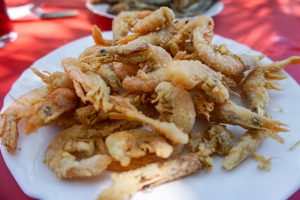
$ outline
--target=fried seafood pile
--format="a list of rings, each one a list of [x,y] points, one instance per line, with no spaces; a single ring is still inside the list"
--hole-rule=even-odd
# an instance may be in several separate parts
[[[116,15],[124,11],[134,11],[149,10],[153,11],[160,8],[162,6],[167,6],[174,10],[177,17],[189,17],[198,15],[202,14],[209,9],[216,3],[220,0],[89,0],[93,4],[108,4],[111,6],[106,11],[111,14]]]
[[[291,64],[300,63],[300,57],[293,57],[264,66],[260,64],[260,58],[242,54],[238,55],[233,53],[224,45],[214,45],[212,42],[214,22],[210,17],[201,16],[188,21],[174,21],[174,12],[165,6],[153,12],[143,11],[121,13],[113,22],[113,40],[104,39],[100,29],[94,25],[92,35],[96,44],[84,50],[78,58],[66,58],[61,61],[64,72],[41,72],[33,68],[33,72],[45,83],[44,87],[35,89],[18,98],[1,114],[0,129],[3,144],[10,153],[16,152],[19,133],[17,124],[22,121],[25,134],[30,134],[45,125],[61,125],[68,127],[52,139],[45,153],[44,163],[59,177],[68,179],[72,178],[97,176],[105,170],[113,171],[112,177],[113,185],[99,195],[99,199],[126,199],[138,191],[153,185],[157,185],[183,177],[201,170],[210,170],[213,166],[213,155],[224,156],[223,164],[224,170],[232,170],[248,157],[252,156],[265,138],[270,137],[281,143],[285,141],[276,133],[287,131],[284,123],[271,119],[267,112],[270,100],[268,89],[280,90],[277,83],[272,81],[286,78],[280,73],[284,67]],[[237,144],[233,143],[234,133],[227,129],[227,125],[237,125],[247,129]],[[205,121],[208,128],[203,133],[192,131],[197,122],[195,118]],[[248,103],[248,109],[237,104],[231,99],[232,95],[242,96]]]

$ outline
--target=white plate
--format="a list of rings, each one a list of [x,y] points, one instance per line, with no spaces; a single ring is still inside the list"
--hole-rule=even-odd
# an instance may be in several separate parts
[[[261,171],[256,168],[256,162],[250,159],[246,161],[234,171],[230,172],[224,171],[221,167],[221,158],[216,158],[215,166],[212,172],[208,173],[204,172],[173,182],[159,186],[150,191],[140,192],[132,198],[135,200],[141,199],[146,200],[154,199],[177,200],[206,200],[225,199],[236,200],[240,199],[247,200],[286,199],[297,190],[300,182],[300,147],[293,151],[289,152],[288,148],[296,141],[300,139],[300,125],[299,121],[300,105],[300,88],[296,83],[289,75],[288,78],[280,82],[281,86],[285,89],[281,92],[271,92],[272,101],[270,107],[270,114],[276,120],[288,123],[290,132],[282,134],[286,142],[283,146],[270,139],[266,140],[261,147],[258,152],[270,157],[275,157],[272,161],[272,170],[269,172]],[[107,187],[110,183],[109,175],[106,173],[94,179],[77,181],[67,181],[56,178],[52,172],[43,162],[44,152],[50,139],[59,132],[59,129],[54,127],[43,127],[35,134],[29,136],[25,136],[21,133],[19,144],[20,149],[15,155],[11,155],[0,145],[5,162],[19,185],[26,194],[34,198],[49,200],[63,200],[67,199],[78,200],[83,200],[95,199],[100,191]],[[65,57],[70,56],[77,57],[82,50],[93,44],[91,37],[84,37],[60,48],[56,50],[34,63],[33,66],[41,70],[46,70],[51,72],[64,70],[60,67],[60,61]],[[11,90],[4,99],[4,109],[12,102],[11,96],[15,98],[34,88],[39,87],[43,84],[28,68],[14,84]],[[214,36],[214,43],[226,43],[232,51],[248,53],[255,55],[260,54],[245,46],[231,40],[223,38],[219,36]],[[111,39],[111,32],[106,32],[104,36]],[[264,59],[267,64],[270,60]],[[236,127],[235,130],[241,130]],[[282,108],[283,112],[279,110]]]
[[[107,11],[110,6],[109,4],[93,4],[88,1],[86,1],[86,4],[85,4],[88,9],[95,14],[96,14],[107,17],[113,19],[117,16],[108,13]],[[216,15],[220,13],[224,8],[224,3],[221,1],[220,1],[216,3],[209,9],[204,13],[202,14],[204,15],[211,16],[211,17]],[[189,16],[188,18],[190,18]]]

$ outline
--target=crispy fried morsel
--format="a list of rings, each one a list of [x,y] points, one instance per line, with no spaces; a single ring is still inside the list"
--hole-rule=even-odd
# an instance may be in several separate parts
[[[215,154],[216,153],[222,156],[227,155],[231,148],[232,148],[233,143],[233,135],[224,125],[212,124],[209,129],[207,133],[207,137],[209,141],[209,143],[213,144],[215,150]]]
[[[94,41],[97,45],[106,46],[111,46],[113,43],[113,41],[104,39],[101,31],[99,27],[95,25],[93,25],[92,30],[92,36]]]
[[[136,121],[141,123],[145,125],[149,125],[153,130],[163,135],[169,140],[176,144],[186,144],[188,141],[188,135],[183,132],[179,129],[172,123],[164,122],[158,121],[160,120],[155,120],[146,116],[142,113],[137,110],[132,104],[130,104],[128,100],[124,98],[115,96],[111,96],[111,100],[115,107],[115,112],[113,112],[109,113],[109,117],[113,119],[125,119],[131,121]]]
[[[123,47],[121,48],[127,48],[127,46],[125,45],[134,46],[143,42],[146,42],[151,44],[154,45],[162,47],[165,49],[167,48],[168,43],[173,36],[175,32],[174,28],[169,26],[167,27],[162,29],[158,31],[149,33],[146,35],[140,36],[140,35],[136,33],[131,35],[129,35],[123,38],[116,43]]]
[[[62,65],[64,68],[69,77],[73,82],[76,92],[76,94],[80,97],[83,102],[89,101],[93,104],[96,110],[102,109],[105,113],[106,112],[112,108],[112,106],[109,100],[110,89],[106,84],[104,80],[97,74],[93,72],[82,72],[80,68],[80,63],[78,59],[72,58],[66,58],[62,60]]]
[[[251,157],[252,158],[258,162],[260,163],[257,164],[257,168],[263,170],[268,171],[272,170],[271,169],[269,165],[271,164],[272,158],[268,158],[268,159],[263,156],[264,155],[258,154],[252,154]]]
[[[264,138],[264,135],[259,133],[260,132],[259,130],[255,130],[251,129],[253,130],[248,130],[242,137],[241,135],[240,141],[237,145],[230,150],[228,154],[224,159],[222,164],[225,169],[227,170],[231,170],[235,168],[236,167],[250,155],[255,152],[260,145]]]
[[[195,52],[191,54],[189,54],[185,51],[178,51],[175,56],[174,59],[175,60],[198,60],[199,57],[198,56],[196,52]]]
[[[284,132],[288,131],[281,126],[286,126],[286,124],[271,119],[257,114],[246,108],[237,105],[233,102],[229,100],[223,104],[215,105],[215,109],[211,112],[211,118],[210,118],[212,122],[223,123],[242,126],[242,127],[250,129],[252,128],[255,129],[268,130],[274,132]]]
[[[64,113],[57,118],[50,122],[49,125],[59,126],[70,127],[76,124],[78,124],[78,120],[76,118],[76,110],[72,110],[72,111]]]
[[[144,36],[142,36],[137,39],[132,41],[125,45],[119,45],[108,47],[91,47],[85,50],[80,56],[80,65],[97,66],[101,64],[113,62],[116,59],[120,60],[123,64],[127,64],[134,65],[142,62],[146,62],[149,58],[143,58],[144,51],[148,49],[150,44],[162,47],[164,48],[169,40],[172,38],[174,31],[173,27],[168,27],[156,32],[150,33]],[[117,58],[115,58],[114,54],[118,54]],[[133,58],[127,58],[130,54]],[[139,56],[139,51],[143,55]],[[155,61],[155,57],[151,59]],[[170,57],[170,55],[167,56]]]
[[[93,125],[93,128],[102,133],[102,137],[106,137],[111,134],[115,132],[132,129],[137,128],[142,126],[142,124],[138,122],[129,121],[125,120],[114,120],[109,119],[102,121]]]
[[[112,67],[115,73],[119,80],[123,81],[127,76],[135,76],[140,67],[137,65],[133,65],[125,64],[118,62],[113,62],[113,63]]]
[[[2,137],[2,143],[6,148],[9,153],[14,153],[16,150],[18,141],[19,133],[17,127],[19,120],[23,118],[27,118],[33,115],[35,106],[35,105],[40,103],[50,90],[46,87],[41,87],[30,91],[26,93],[17,99],[14,100],[8,107],[0,116],[0,137]]]
[[[189,90],[194,88],[198,85],[205,93],[205,94],[212,98],[212,99],[218,103],[224,103],[229,97],[229,92],[225,85],[222,82],[222,75],[214,71],[207,66],[203,64],[199,61],[176,60],[176,61],[169,62],[167,69],[167,79],[177,86]]]
[[[255,57],[253,57],[244,55],[240,57],[231,53],[224,45],[214,47],[211,43],[207,38],[211,38],[212,28],[214,27],[206,26],[208,27],[199,27],[193,30],[193,44],[195,49],[198,54],[200,61],[207,65],[216,71],[220,72],[228,76],[238,76],[250,66],[255,66],[259,60]]]
[[[127,76],[123,81],[122,86],[127,90],[131,92],[149,92],[153,91],[158,84],[166,79],[166,72],[167,64],[172,61],[171,57],[163,48],[146,43],[141,43],[134,46],[128,44],[128,48],[124,48],[121,46],[117,46],[102,48],[99,51],[98,58],[105,62],[110,62],[114,61],[121,62],[132,65],[138,64],[142,68],[137,72],[136,76],[129,77]]]
[[[189,150],[192,152],[197,152],[198,150],[199,144],[204,142],[202,141],[206,140],[204,138],[204,134],[203,134],[199,132],[190,132],[189,134],[189,138],[190,138],[187,147],[188,145]]]
[[[126,70],[124,67],[123,63],[117,62],[113,62],[113,66],[112,66],[115,73],[118,78],[121,82],[128,76],[130,75]]]
[[[172,154],[173,148],[164,138],[160,136],[155,133],[152,133],[146,130],[140,129],[130,129],[132,130],[127,130],[119,132],[116,132],[108,136],[105,141],[106,146],[111,156],[116,160],[120,162],[121,166],[127,166],[131,163],[131,158],[137,158],[144,157],[148,153],[155,153],[157,157],[167,158]]]
[[[173,144],[173,151],[171,156],[169,157],[172,158],[176,157],[182,154],[184,150],[186,145],[184,144]]]
[[[186,23],[185,19],[183,24],[179,22],[175,25],[176,29],[176,33],[173,38],[169,41],[168,46],[169,49],[173,56],[175,56],[178,52],[183,43],[184,43],[188,40],[192,39],[192,31],[198,27],[207,27],[211,30],[211,34],[206,34],[206,38],[205,39],[209,41],[212,39],[213,33],[214,22],[211,17],[203,16],[198,16],[191,20]]]
[[[18,131],[17,122],[18,124],[16,117],[12,115],[6,115],[8,116],[2,115],[0,115],[0,137],[2,137],[2,145],[4,145],[6,149],[9,153],[15,153],[17,147],[19,135]]]
[[[132,170],[139,168],[140,168],[147,165],[151,163],[157,162],[163,159],[156,156],[156,155],[152,153],[149,153],[144,156],[145,157],[135,158],[131,158],[130,164],[127,166],[121,166],[120,162],[118,161],[113,160],[110,165],[109,165],[107,169],[111,171],[118,172],[122,172]]]
[[[175,180],[193,173],[201,169],[202,168],[202,164],[197,153],[188,153],[190,154],[185,154],[173,159],[161,162],[154,163],[138,169],[130,171],[117,174],[116,173],[112,174],[112,179],[114,184],[100,194],[98,198],[100,200],[123,200],[127,199],[131,196],[138,191],[146,188],[151,186],[158,185]]]
[[[136,109],[140,111],[144,114],[149,117],[154,117],[159,115],[158,111],[154,108],[153,101],[156,97],[156,94],[154,93],[124,93],[120,96],[126,97],[133,106],[137,108]]]
[[[173,37],[173,36],[176,32],[172,25],[162,29],[158,31],[149,33],[149,34],[142,36],[141,36],[138,38],[127,44],[138,44],[142,42],[146,42],[151,44],[154,45],[159,46],[165,49],[167,49],[168,43]]]
[[[207,133],[203,134],[198,132],[191,132],[190,135],[190,141],[189,139],[188,147],[191,152],[195,152],[199,155],[199,159],[200,159],[203,165],[203,169],[210,171],[213,168],[214,162],[213,158],[210,156],[216,151],[215,146],[216,148],[216,143],[215,141],[211,142],[210,140],[205,137],[207,137]]]
[[[78,102],[78,98],[73,90],[72,90],[68,88],[56,88],[48,93],[39,104],[34,105],[33,109],[32,114],[29,118],[27,118],[24,124],[24,132],[26,133],[30,133],[36,130],[42,126],[56,119],[61,115],[64,113],[69,112],[73,110],[77,107]]]
[[[203,93],[200,88],[195,88],[194,91],[193,100],[195,108],[195,110],[197,114],[197,116],[201,116],[201,115],[205,116],[206,120],[209,121],[210,117],[210,111],[211,113],[214,109],[215,103],[211,100],[208,99]]]
[[[137,22],[133,28],[132,27],[132,32],[137,33],[141,35],[144,35],[148,33],[156,31],[164,27],[169,26],[172,24],[175,17],[175,16],[174,12],[170,9],[166,7],[160,7],[160,8],[150,14],[143,19]]]
[[[137,19],[141,19],[151,14],[151,11],[144,10],[146,11],[125,12],[121,12],[113,21],[112,25],[113,39],[115,42],[121,39],[126,36],[129,32],[131,27],[132,27],[136,24],[137,20]]]
[[[142,52],[148,48],[148,43],[153,45],[158,46],[165,48],[168,42],[172,37],[174,33],[174,29],[172,27],[168,27],[156,32],[150,33],[144,36],[140,36],[140,37],[124,45],[119,45],[108,47],[93,47],[89,48],[85,54],[82,54],[85,56],[80,56],[81,61],[88,64],[97,63],[108,63],[114,61],[114,56],[109,56],[106,54],[112,54],[110,55],[118,54],[118,56],[124,56],[119,59],[124,63],[131,64],[135,64],[141,62],[146,62],[148,58],[143,58],[143,56],[138,57],[135,59],[128,59],[126,56],[133,54],[137,54],[138,52]]]
[[[64,178],[89,177],[96,176],[100,174],[104,170],[105,170],[112,160],[110,156],[106,155],[105,145],[102,140],[101,135],[94,129],[89,129],[81,125],[75,125],[60,133],[51,140],[45,153],[45,158],[44,162],[53,170],[57,177]]]
[[[159,111],[160,115],[159,119],[162,121],[172,122],[173,123],[184,132],[186,133],[190,132],[194,125],[196,115],[194,106],[191,95],[188,91],[182,89],[175,86],[169,82],[161,82],[155,89],[157,96],[156,100],[158,103],[155,108]]]
[[[114,71],[112,67],[112,63],[108,63],[110,64],[102,64],[100,68],[98,69],[96,73],[100,75],[110,87],[113,90],[111,91],[117,92],[119,91],[121,83],[118,77]]]
[[[140,68],[138,65],[129,65],[123,64],[124,71],[125,70],[128,74],[130,76],[135,76]]]
[[[88,126],[94,125],[94,124],[102,121],[108,118],[107,114],[102,111],[103,110],[96,111],[93,105],[86,105],[88,106],[81,107],[76,109],[76,117],[78,121]]]
[[[40,72],[39,70],[35,68],[31,68],[32,71],[39,77],[40,77],[43,82],[47,84],[49,90],[54,89],[58,87],[63,87],[71,89],[75,88],[74,87],[72,81],[69,79],[67,75],[62,72],[56,72],[52,73],[52,74],[48,72],[43,72],[45,73]]]
[[[215,153],[222,156],[226,155],[232,147],[233,138],[233,134],[225,127],[227,126],[216,124],[210,124],[209,128],[205,134],[197,133],[191,133],[190,136],[191,138],[189,142],[189,149],[193,152],[195,152],[204,147],[206,148],[207,155],[211,155],[211,154]]]

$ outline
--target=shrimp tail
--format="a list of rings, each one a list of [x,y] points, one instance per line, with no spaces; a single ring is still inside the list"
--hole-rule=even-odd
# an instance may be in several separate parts
[[[106,46],[110,46],[114,43],[110,40],[108,40],[104,39],[100,28],[98,26],[94,25],[93,24],[92,31],[92,36],[94,41],[97,45]]]

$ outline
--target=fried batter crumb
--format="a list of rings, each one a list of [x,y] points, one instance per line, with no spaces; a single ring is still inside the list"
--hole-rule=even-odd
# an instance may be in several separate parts
[[[251,158],[258,162],[257,167],[259,169],[267,171],[270,171],[271,169],[269,165],[271,164],[272,158],[268,158],[268,159],[264,156],[260,154],[253,154],[252,153]]]

